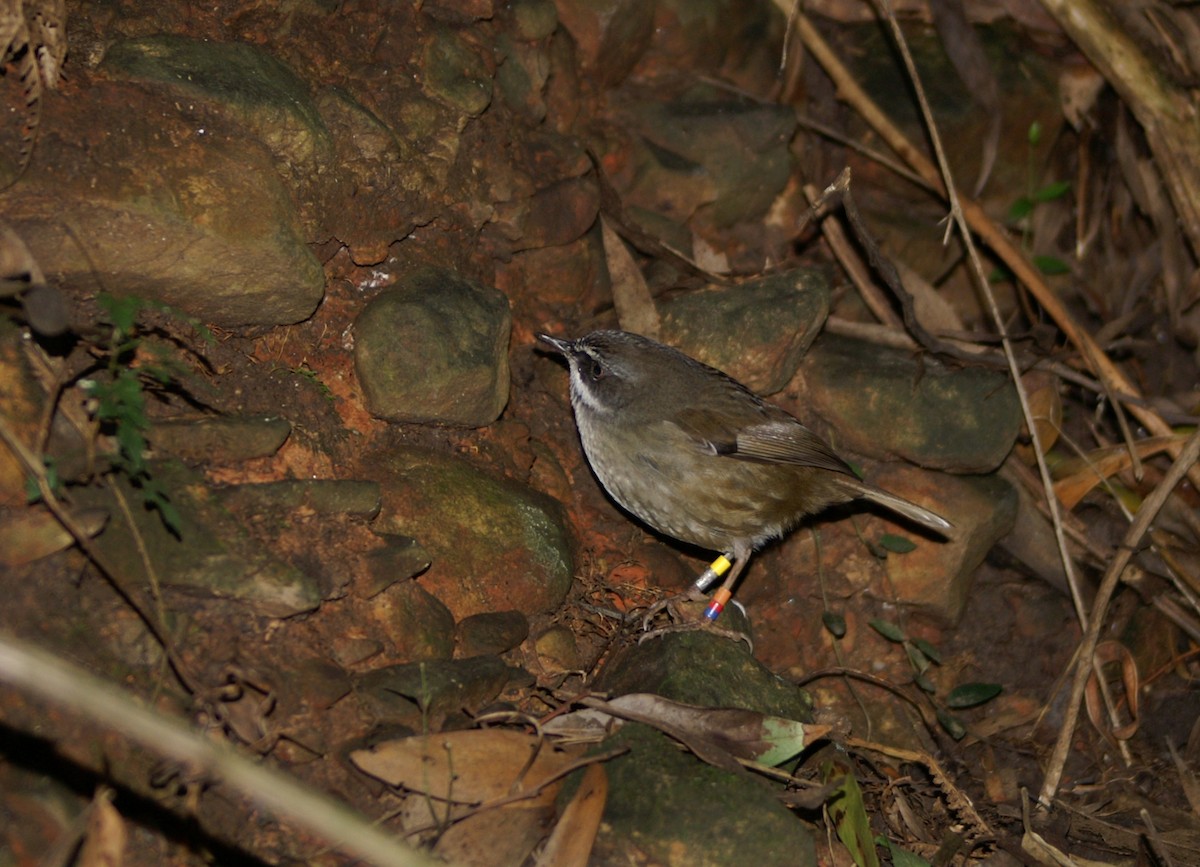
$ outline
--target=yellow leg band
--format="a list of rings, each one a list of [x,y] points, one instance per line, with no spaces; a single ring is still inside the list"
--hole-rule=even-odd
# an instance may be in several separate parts
[[[733,563],[728,557],[723,554],[715,559],[709,566],[694,582],[694,587],[699,591],[703,592],[730,569]]]

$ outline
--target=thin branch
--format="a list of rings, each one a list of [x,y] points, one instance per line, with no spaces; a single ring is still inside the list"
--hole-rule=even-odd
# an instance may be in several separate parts
[[[1122,541],[1101,582],[1093,603],[1090,621],[1080,647],[1069,703],[1038,799],[1040,803],[1048,806],[1055,796],[1078,718],[1080,702],[1092,667],[1092,661],[1109,601],[1130,559],[1161,508],[1174,489],[1200,457],[1200,429],[1196,430],[1182,447],[1180,453],[1160,483],[1143,502]]]
[[[981,239],[1006,265],[1074,345],[1078,347],[1098,378],[1106,381],[1114,392],[1133,399],[1125,402],[1129,410],[1151,434],[1168,435],[1172,433],[1170,427],[1154,409],[1143,402],[1139,390],[1102,350],[1091,336],[1076,320],[1062,299],[1050,288],[1041,274],[1001,226],[997,225],[977,202],[956,194],[963,218]],[[916,171],[920,178],[945,197],[945,186],[935,165],[907,139],[858,84],[805,14],[801,12],[794,17],[796,30],[805,46],[834,82],[838,98],[853,106],[881,138]],[[1200,467],[1192,467],[1188,477],[1200,488]],[[791,11],[792,0],[774,0],[787,15]],[[1172,457],[1178,457],[1178,446],[1171,450]]]
[[[198,767],[209,776],[236,790],[280,818],[299,825],[344,852],[384,867],[430,867],[442,863],[407,847],[376,827],[345,805],[307,787],[281,771],[252,762],[225,745],[198,734],[180,721],[156,714],[134,702],[118,685],[102,680],[42,649],[0,632],[0,679],[27,693],[86,716],[160,754],[184,765]]]

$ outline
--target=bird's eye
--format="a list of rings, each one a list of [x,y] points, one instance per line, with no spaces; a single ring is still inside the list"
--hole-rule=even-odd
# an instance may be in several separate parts
[[[590,370],[591,376],[593,380],[601,379],[605,374],[605,369],[599,360],[593,359]]]

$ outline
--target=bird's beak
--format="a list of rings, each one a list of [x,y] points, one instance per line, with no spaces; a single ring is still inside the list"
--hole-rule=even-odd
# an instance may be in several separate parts
[[[536,336],[538,340],[549,345],[565,356],[570,357],[575,349],[575,342],[570,340],[563,339],[544,333],[537,333]]]

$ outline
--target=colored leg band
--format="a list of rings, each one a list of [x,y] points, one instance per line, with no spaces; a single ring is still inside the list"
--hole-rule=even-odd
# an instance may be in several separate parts
[[[693,586],[698,591],[703,592],[728,571],[732,563],[725,555],[721,555],[696,579]]]
[[[721,588],[717,590],[705,611],[704,616],[707,621],[712,622],[718,619],[726,604],[732,596],[732,592],[726,588]]]

